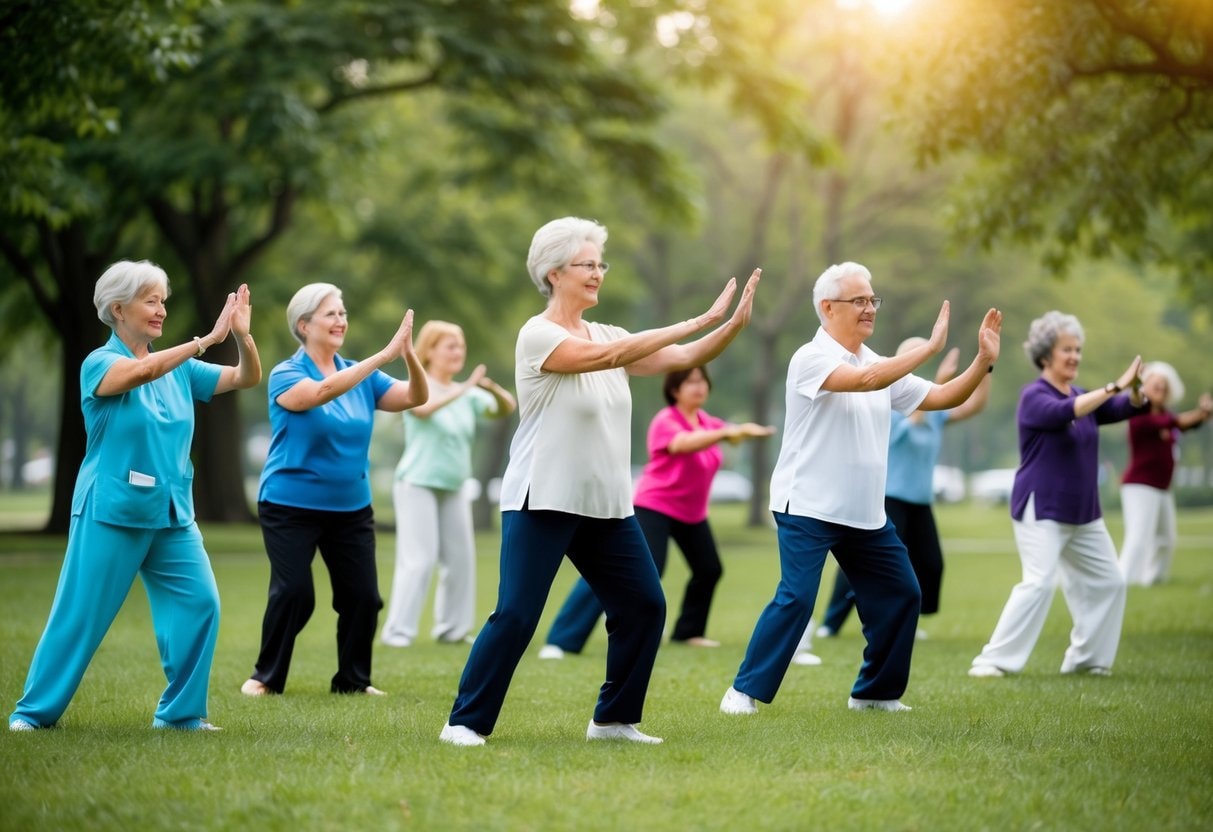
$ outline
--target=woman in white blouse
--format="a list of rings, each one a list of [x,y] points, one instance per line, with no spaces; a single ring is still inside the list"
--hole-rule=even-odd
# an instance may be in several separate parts
[[[704,364],[718,356],[749,321],[760,270],[753,271],[731,316],[725,317],[738,287],[732,278],[708,312],[669,326],[631,334],[619,327],[585,321],[582,313],[595,306],[609,265],[600,261],[608,231],[595,221],[566,217],[549,222],[534,234],[527,261],[529,274],[547,303],[545,311],[524,323],[516,344],[516,386],[520,416],[501,490],[502,536],[498,602],[471,649],[452,712],[439,738],[454,745],[482,745],[495,726],[513,674],[536,629],[557,570],[566,554],[594,591],[606,610],[608,634],[607,673],[586,739],[619,739],[645,743],[662,742],[637,730],[664,623],[665,602],[657,572],[633,511],[630,472],[631,399],[627,376],[659,374]],[[711,327],[709,334],[682,346],[678,341]]]

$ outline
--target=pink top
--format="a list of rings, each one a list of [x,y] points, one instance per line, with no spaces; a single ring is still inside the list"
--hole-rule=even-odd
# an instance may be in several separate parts
[[[692,453],[670,454],[668,447],[676,434],[697,430],[714,430],[725,426],[726,422],[700,410],[697,414],[698,425],[693,426],[675,406],[669,406],[656,413],[649,427],[647,445],[650,459],[644,468],[635,488],[634,506],[665,514],[683,523],[698,523],[707,519],[709,494],[712,481],[722,462],[722,452],[717,444]]]

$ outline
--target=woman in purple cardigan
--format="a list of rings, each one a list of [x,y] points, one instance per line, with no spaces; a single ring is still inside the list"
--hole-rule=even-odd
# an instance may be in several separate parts
[[[1017,415],[1021,461],[1010,498],[1014,534],[1023,570],[1023,579],[1013,589],[990,639],[969,669],[970,677],[998,677],[1022,671],[1043,628],[1060,574],[1062,591],[1073,620],[1070,642],[1060,672],[1109,675],[1118,647],[1126,596],[1125,584],[1118,567],[1116,550],[1102,518],[1098,494],[1098,426],[1126,419],[1142,411],[1145,401],[1140,391],[1141,356],[1135,358],[1117,380],[1089,391],[1074,385],[1082,357],[1083,329],[1075,316],[1051,311],[1033,321],[1024,348],[1030,360],[1041,370],[1039,378],[1022,389]]]

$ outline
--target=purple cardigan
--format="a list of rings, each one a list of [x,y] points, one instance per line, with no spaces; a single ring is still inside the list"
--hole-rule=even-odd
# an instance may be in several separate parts
[[[1014,519],[1022,520],[1030,496],[1035,495],[1035,517],[1075,525],[1091,522],[1102,516],[1098,492],[1098,426],[1124,420],[1146,409],[1133,406],[1127,394],[1114,396],[1091,413],[1081,418],[1074,418],[1074,398],[1087,391],[1072,385],[1070,395],[1062,393],[1041,377],[1022,388],[1017,417],[1021,463],[1016,473],[1011,498],[1011,514]]]

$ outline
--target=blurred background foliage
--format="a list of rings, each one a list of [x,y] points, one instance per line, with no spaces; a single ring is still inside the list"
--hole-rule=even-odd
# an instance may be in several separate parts
[[[5,449],[0,488],[18,489],[31,458],[52,459],[51,531],[62,531],[84,442],[78,387],[79,361],[105,337],[90,300],[94,280],[113,259],[151,259],[165,266],[173,283],[165,339],[180,342],[209,327],[227,292],[247,281],[253,292],[256,335],[267,369],[294,350],[282,310],[301,284],[324,279],[342,287],[352,320],[345,354],[358,358],[388,341],[406,308],[465,327],[470,356],[510,387],[515,331],[543,306],[524,270],[533,229],[557,215],[591,216],[609,226],[610,281],[594,318],[638,330],[702,312],[729,276],[765,269],[752,326],[715,365],[711,410],[725,418],[781,424],[786,361],[816,330],[811,284],[830,263],[853,259],[869,265],[884,303],[871,347],[889,353],[904,336],[927,333],[944,298],[952,302],[951,342],[971,359],[980,316],[992,305],[1005,311],[1003,350],[989,411],[950,433],[944,461],[970,471],[1016,464],[1014,413],[1018,389],[1036,374],[1018,349],[1032,318],[1053,307],[1078,314],[1088,333],[1081,383],[1102,384],[1138,354],[1174,363],[1194,396],[1213,385],[1213,234],[1208,166],[1213,140],[1213,6],[1200,0],[967,3],[963,0],[434,0],[226,1],[65,0],[51,4],[8,0],[0,6],[0,435]],[[245,485],[260,465],[246,447],[263,433],[266,404],[260,389],[200,407],[195,449],[198,514],[213,521],[250,518]],[[756,484],[749,518],[759,523],[777,440],[730,449],[727,463]],[[634,381],[634,459],[642,462],[645,428],[660,403],[659,380]],[[511,422],[480,437],[477,476],[487,482],[504,467]],[[376,432],[375,465],[390,468],[402,446],[398,418]],[[1209,472],[1213,451],[1207,430],[1185,443],[1186,462]],[[1124,464],[1124,430],[1110,427],[1103,436],[1110,469]]]

